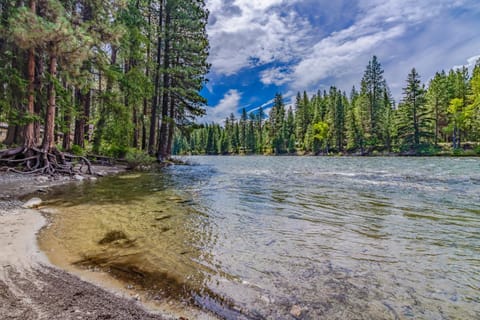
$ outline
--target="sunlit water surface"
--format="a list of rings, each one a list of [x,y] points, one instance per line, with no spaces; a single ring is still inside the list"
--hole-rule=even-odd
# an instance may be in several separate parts
[[[49,202],[61,212],[53,217],[53,224],[42,237],[56,240],[77,265],[108,267],[113,274],[135,280],[160,298],[173,297],[205,307],[228,319],[288,319],[295,316],[308,319],[480,319],[480,159],[428,158],[215,157],[185,158],[194,165],[169,167],[158,173],[134,174],[105,178],[95,183],[69,187]]]

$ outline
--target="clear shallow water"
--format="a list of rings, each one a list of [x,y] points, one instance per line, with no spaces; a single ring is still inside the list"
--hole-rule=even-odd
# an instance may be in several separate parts
[[[300,307],[303,319],[480,319],[480,159],[428,158],[346,158],[296,157],[193,157],[187,159],[195,165],[166,168],[161,174],[139,174],[104,179],[94,184],[75,187],[52,203],[62,212],[54,217],[54,226],[42,237],[53,239],[61,244],[75,262],[87,265],[93,264],[110,268],[134,278],[157,294],[192,301],[227,318],[289,319],[292,306]],[[120,237],[107,238],[112,231],[121,231]]]

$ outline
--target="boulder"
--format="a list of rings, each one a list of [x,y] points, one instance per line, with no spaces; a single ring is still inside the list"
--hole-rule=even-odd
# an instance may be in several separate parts
[[[22,208],[28,209],[35,208],[39,207],[42,203],[42,200],[39,198],[32,198],[26,202],[22,205]]]
[[[36,178],[36,181],[42,183],[48,182],[49,180],[49,178],[45,176],[40,176]]]
[[[303,313],[304,309],[298,305],[293,305],[290,311],[290,313],[293,317],[297,319],[301,318]]]
[[[79,181],[83,181],[85,178],[83,176],[79,175],[74,175],[73,178],[74,180]]]

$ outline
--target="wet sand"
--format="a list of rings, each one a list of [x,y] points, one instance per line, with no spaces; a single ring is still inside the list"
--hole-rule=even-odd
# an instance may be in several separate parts
[[[37,243],[37,233],[48,222],[39,210],[21,208],[27,195],[34,193],[31,197],[41,197],[50,187],[72,182],[70,178],[65,178],[54,180],[43,177],[35,177],[12,174],[0,173],[0,315],[2,319],[144,319],[172,319],[201,318],[206,319],[211,317],[199,311],[179,310],[175,314],[170,310],[149,310],[141,303],[138,295],[131,291],[119,289],[120,283],[114,284],[108,276],[97,272],[68,269],[67,272],[55,267],[39,249]],[[107,174],[118,173],[125,169],[108,167],[100,172]]]

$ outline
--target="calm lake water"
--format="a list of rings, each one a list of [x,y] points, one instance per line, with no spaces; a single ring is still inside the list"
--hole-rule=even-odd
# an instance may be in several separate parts
[[[268,157],[186,157],[192,166],[173,166],[158,173],[134,174],[106,178],[94,183],[70,187],[49,202],[61,212],[53,217],[53,225],[42,237],[58,243],[75,264],[108,268],[116,275],[141,284],[157,299],[172,297],[205,307],[228,319],[292,319],[292,311],[304,319],[480,319],[480,159],[430,158]]]

